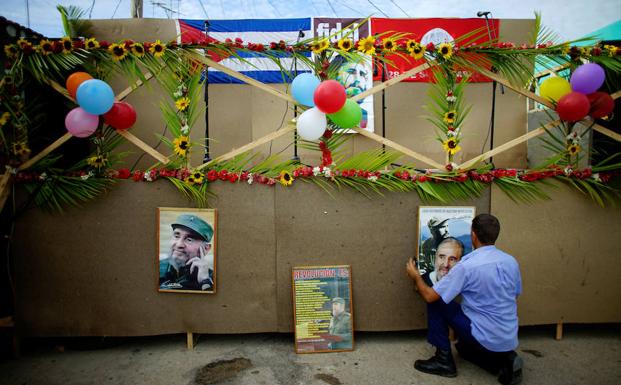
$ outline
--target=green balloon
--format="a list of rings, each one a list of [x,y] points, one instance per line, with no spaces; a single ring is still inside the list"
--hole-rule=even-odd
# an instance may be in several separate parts
[[[354,101],[347,99],[343,107],[338,111],[332,114],[327,115],[333,123],[342,128],[350,128],[358,126],[362,118],[362,110],[360,106]]]

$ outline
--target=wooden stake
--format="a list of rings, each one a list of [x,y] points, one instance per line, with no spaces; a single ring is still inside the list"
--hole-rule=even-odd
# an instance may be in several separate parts
[[[115,100],[117,101],[121,101],[138,88],[144,84],[141,80],[138,80],[132,85],[128,87],[124,90],[123,91],[116,95]],[[151,73],[147,73],[146,75],[145,73],[145,78],[147,81],[154,77]]]
[[[563,335],[563,318],[562,318],[557,322],[556,327],[556,331],[555,340],[559,341],[562,339]]]
[[[191,332],[187,332],[187,349],[189,350],[193,350],[194,348],[194,344],[193,333]]]
[[[536,78],[539,78],[547,75],[550,74],[554,76],[558,76],[557,72],[567,68],[569,68],[570,64],[566,64],[560,65],[537,73],[533,76]]]
[[[126,130],[117,130],[117,133],[122,136],[127,140],[135,145],[160,162],[160,163],[165,164],[169,163],[171,161],[167,157],[160,153],[137,137],[131,133]]]
[[[75,99],[70,96],[66,88],[62,87],[61,85],[56,82],[52,80],[48,80],[48,84],[54,89],[68,99],[74,102],[75,102]]]
[[[295,99],[291,96],[265,84],[231,69],[208,58],[204,56],[200,55],[196,55],[194,58],[209,66],[227,74],[228,75],[258,88],[275,96],[288,102],[296,104]]]
[[[425,156],[407,148],[399,144],[388,139],[371,132],[358,128],[352,128],[360,134],[371,139],[394,149],[404,154],[422,162],[435,168],[440,169],[444,169],[444,166]]]
[[[238,155],[248,151],[261,145],[276,139],[295,130],[295,126],[291,124],[287,126],[271,133],[254,141],[211,160],[197,167],[196,170],[201,170],[207,167],[212,164],[220,162],[225,160],[230,159]]]
[[[12,180],[10,170],[6,170],[6,171],[0,178],[0,210],[1,212],[10,194],[12,185]],[[1,321],[0,324],[1,327]]]
[[[19,171],[22,171],[32,166],[44,157],[59,147],[74,136],[67,132],[61,137],[47,147],[38,154],[21,165],[18,168]]]
[[[618,99],[617,98],[621,97],[621,91],[618,91],[612,94],[611,93],[611,97],[614,99]]]
[[[553,105],[550,101],[539,96],[534,93],[517,87],[512,84],[506,79],[493,72],[483,69],[477,69],[477,71],[486,76],[507,87],[520,94],[538,102],[539,103],[544,105],[551,109],[555,109]]]
[[[425,63],[407,71],[401,74],[367,90],[359,94],[352,97],[351,100],[356,101],[361,100],[380,91],[400,82],[405,79],[416,74],[425,70],[431,67],[435,61]]]
[[[559,120],[555,120],[524,135],[514,139],[483,154],[463,163],[458,166],[458,169],[466,169],[470,168],[480,162],[484,160],[494,156],[511,148],[523,142],[540,135],[546,132],[546,129],[549,129],[557,125],[562,121]]]

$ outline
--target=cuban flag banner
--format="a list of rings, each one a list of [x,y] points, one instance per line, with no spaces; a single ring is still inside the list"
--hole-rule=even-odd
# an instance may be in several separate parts
[[[278,42],[282,40],[289,44],[294,44],[298,41],[312,37],[311,18],[295,18],[293,19],[250,19],[228,20],[209,20],[208,33],[205,35],[205,20],[192,20],[182,19],[178,20],[178,30],[180,37],[180,42],[187,43],[210,41],[224,42],[227,38],[233,41],[237,38],[242,39],[244,43],[261,43],[268,47],[271,42]],[[239,56],[247,62],[244,62],[234,57],[220,58],[220,64],[264,83],[279,83],[288,82],[292,80],[284,76],[278,65],[273,61],[254,52],[239,52]],[[208,83],[244,83],[218,70],[208,68]],[[280,60],[282,66],[293,74],[296,66],[299,73],[308,70],[303,62],[294,63],[293,58],[285,57]],[[299,38],[301,32],[305,35]]]

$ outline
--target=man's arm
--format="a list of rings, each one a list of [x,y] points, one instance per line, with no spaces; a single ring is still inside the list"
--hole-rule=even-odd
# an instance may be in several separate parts
[[[424,281],[414,263],[412,259],[409,259],[406,265],[406,271],[408,275],[415,283],[418,292],[421,296],[427,303],[431,303],[436,301],[441,298],[435,290],[427,285]]]

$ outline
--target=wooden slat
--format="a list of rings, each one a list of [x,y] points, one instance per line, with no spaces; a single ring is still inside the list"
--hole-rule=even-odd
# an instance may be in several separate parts
[[[557,72],[565,69],[570,67],[570,66],[569,62],[565,64],[561,65],[539,72],[534,75],[535,78],[538,78],[551,74],[558,77]]]
[[[553,105],[550,101],[539,96],[534,93],[524,89],[516,87],[512,84],[506,79],[499,75],[490,71],[482,69],[477,69],[477,71],[486,76],[522,95],[536,101],[541,104],[545,105],[549,108],[554,109]]]
[[[388,139],[371,132],[358,128],[352,128],[360,134],[364,136],[374,140],[382,144],[392,148],[402,153],[426,164],[438,169],[444,169],[444,166],[425,156],[407,148],[399,144]]]
[[[351,100],[356,101],[363,99],[380,91],[400,82],[405,79],[416,74],[425,70],[431,67],[435,61],[431,61],[418,66],[403,73],[397,76],[375,86],[359,94],[352,97]]]
[[[12,187],[12,176],[9,169],[7,169],[4,174],[0,177],[0,211],[2,211],[7,200],[10,195]]]
[[[611,130],[596,123],[594,123],[592,128],[597,131],[603,134],[608,136],[613,139],[621,142],[621,134],[615,132]]]
[[[216,62],[202,55],[194,55],[193,58],[232,77],[254,86],[279,98],[291,103],[296,103],[292,96],[275,89],[261,82],[242,74]]]
[[[295,131],[295,126],[291,124],[260,138],[237,149],[235,149],[229,152],[211,160],[201,165],[196,168],[197,170],[201,170],[213,164],[226,160],[230,159],[236,156],[248,151],[261,145],[276,139],[284,135]]]
[[[127,140],[135,145],[160,162],[160,163],[165,164],[169,163],[170,161],[166,156],[160,153],[152,147],[144,142],[140,139],[131,133],[126,130],[117,130],[117,133],[122,136]]]
[[[67,132],[61,137],[44,149],[39,153],[18,167],[18,170],[21,171],[26,169],[37,163],[40,160],[59,147],[74,136]]]
[[[470,160],[465,162],[458,166],[458,169],[466,169],[470,168],[480,162],[484,160],[494,156],[530,139],[540,135],[546,132],[546,129],[549,129],[561,123],[561,120],[555,120],[526,134],[512,140],[485,153]]]
[[[48,80],[48,84],[54,89],[62,95],[68,99],[74,102],[75,102],[75,99],[70,96],[66,88],[62,87],[61,85],[56,82],[52,80]]]
[[[618,91],[612,94],[611,93],[611,97],[614,99],[618,99],[617,98],[621,97],[621,91]]]
[[[191,332],[187,332],[187,340],[186,338],[187,344],[187,349],[189,350],[193,350],[194,348],[194,342],[193,333]]]
[[[115,98],[116,101],[121,101],[131,94],[131,93],[144,84],[145,83],[141,80],[137,80],[134,84],[128,87],[124,90],[117,94]],[[150,73],[145,73],[145,78],[147,81],[153,78],[153,75]]]

